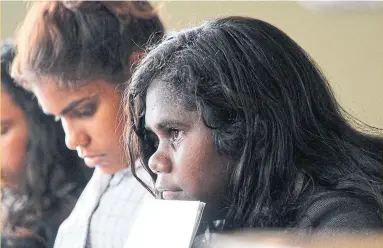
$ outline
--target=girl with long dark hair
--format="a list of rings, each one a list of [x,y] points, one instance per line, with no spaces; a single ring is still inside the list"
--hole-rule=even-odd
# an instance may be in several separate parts
[[[242,17],[229,17],[207,22],[198,27],[184,30],[169,36],[159,45],[150,50],[133,75],[129,90],[126,90],[126,112],[130,115],[127,133],[127,143],[132,159],[136,159],[137,150],[143,165],[151,171],[156,186],[151,192],[164,199],[198,200],[206,203],[203,221],[216,229],[229,230],[248,228],[297,228],[309,233],[317,231],[357,231],[383,227],[383,142],[381,130],[367,127],[369,134],[359,131],[349,124],[342,109],[336,101],[326,79],[306,52],[282,31],[264,21]]]

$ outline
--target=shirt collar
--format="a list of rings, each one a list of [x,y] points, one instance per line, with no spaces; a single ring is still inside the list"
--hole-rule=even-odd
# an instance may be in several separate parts
[[[132,176],[131,170],[130,168],[126,168],[121,170],[120,170],[113,174],[113,176],[109,184],[109,187],[113,187],[116,186],[121,183],[121,182],[125,177],[129,177]]]

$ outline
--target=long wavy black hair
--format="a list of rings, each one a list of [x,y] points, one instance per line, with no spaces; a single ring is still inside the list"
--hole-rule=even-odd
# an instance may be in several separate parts
[[[58,218],[62,221],[68,216],[82,190],[85,186],[89,176],[86,172],[80,159],[78,159],[76,152],[71,151],[65,147],[65,135],[60,123],[56,122],[50,117],[43,113],[33,95],[15,84],[14,80],[9,76],[9,68],[12,62],[14,55],[14,46],[12,42],[2,42],[1,49],[1,76],[2,90],[6,91],[14,102],[25,114],[28,125],[28,136],[25,171],[20,175],[18,186],[11,192],[13,201],[8,213],[4,230],[9,234],[17,232],[18,228],[23,228],[30,229],[35,223],[44,219],[49,222],[49,216],[59,212],[61,217]]]
[[[383,209],[383,141],[380,129],[364,126],[369,134],[360,131],[351,125],[345,113],[336,101],[326,79],[315,63],[303,49],[279,29],[261,20],[242,17],[230,17],[207,22],[200,26],[170,35],[159,45],[149,52],[133,75],[129,90],[125,94],[126,113],[130,114],[126,140],[131,158],[137,153],[148,171],[148,159],[156,150],[145,129],[145,100],[148,87],[155,80],[166,82],[179,91],[177,95],[185,101],[185,108],[198,111],[206,126],[212,129],[215,147],[219,153],[230,155],[237,163],[230,179],[230,205],[227,213],[225,226],[229,229],[248,227],[286,227],[294,224],[303,212],[304,205],[315,189],[322,188],[354,195],[372,204],[379,209]]]

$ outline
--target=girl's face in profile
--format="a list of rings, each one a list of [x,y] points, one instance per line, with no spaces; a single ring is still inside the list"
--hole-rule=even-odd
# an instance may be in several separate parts
[[[10,96],[5,90],[1,90],[1,188],[7,188],[16,186],[18,180],[25,167],[26,148],[28,139],[28,129],[26,117],[21,108],[12,100]]]
[[[177,92],[173,90],[173,87],[164,82],[159,81],[151,84],[147,92],[145,122],[156,148],[156,152],[151,156],[148,163],[151,170],[157,174],[156,189],[161,192],[164,199],[171,200],[198,200],[206,203],[205,214],[206,218],[212,218],[219,213],[218,209],[222,209],[227,204],[228,192],[229,176],[233,164],[230,158],[226,156],[218,154],[213,143],[212,134],[212,130],[206,127],[203,121],[196,111],[187,111]]]

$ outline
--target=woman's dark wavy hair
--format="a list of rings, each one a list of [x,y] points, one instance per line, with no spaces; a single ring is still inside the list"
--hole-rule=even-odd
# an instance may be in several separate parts
[[[164,29],[155,9],[146,1],[42,1],[33,3],[16,35],[17,50],[11,72],[12,77],[16,79],[24,88],[29,88],[40,81],[41,77],[49,77],[66,87],[75,87],[89,80],[102,79],[121,85],[130,77],[131,69],[137,59],[135,55],[141,54],[148,42],[156,42],[164,34]]]
[[[336,101],[326,79],[306,52],[282,31],[264,21],[242,17],[229,17],[207,22],[196,28],[188,29],[167,37],[163,42],[148,53],[133,75],[130,90],[125,93],[126,112],[130,114],[126,139],[131,158],[137,153],[148,171],[148,160],[155,150],[145,128],[145,99],[149,85],[157,80],[165,81],[177,89],[187,109],[199,111],[207,127],[212,128],[215,147],[219,153],[230,155],[237,163],[231,176],[231,200],[226,219],[226,228],[257,227],[286,227],[296,223],[314,189],[323,188],[329,190],[346,192],[351,195],[356,195],[382,209],[383,205],[382,189],[383,185],[383,141],[380,135],[381,130],[366,126],[372,133],[363,133],[352,127],[346,119],[346,115]]]
[[[76,153],[66,148],[65,143],[65,135],[60,123],[56,122],[50,117],[43,113],[33,95],[15,84],[14,80],[10,77],[9,68],[12,62],[14,55],[14,46],[12,42],[2,42],[1,49],[1,78],[2,90],[5,90],[11,97],[15,104],[19,106],[25,115],[27,120],[29,137],[27,142],[26,165],[24,173],[21,175],[18,186],[12,193],[15,200],[10,208],[5,228],[10,234],[17,231],[18,228],[30,228],[42,219],[47,218],[46,214],[53,214],[58,210],[61,214],[61,221],[63,221],[70,213],[79,195],[86,184],[87,178],[81,160],[79,160]]]

